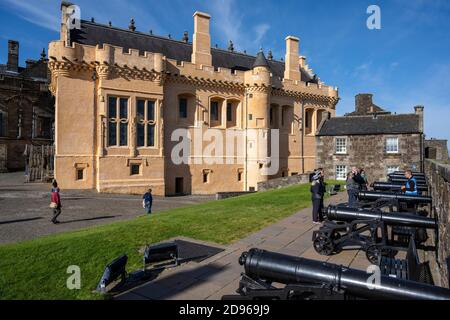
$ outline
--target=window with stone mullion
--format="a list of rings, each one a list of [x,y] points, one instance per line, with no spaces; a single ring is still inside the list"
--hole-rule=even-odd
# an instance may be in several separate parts
[[[137,102],[137,115],[138,119],[136,124],[137,142],[137,147],[153,147],[155,144],[155,124],[156,126],[155,117],[155,101],[149,100],[145,100],[139,99]]]
[[[129,121],[128,116],[128,98],[119,97],[121,98],[111,96],[108,100],[108,146],[128,146],[128,125]]]

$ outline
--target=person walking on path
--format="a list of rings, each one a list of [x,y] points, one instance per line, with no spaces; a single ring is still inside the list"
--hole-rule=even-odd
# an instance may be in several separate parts
[[[144,194],[143,199],[143,208],[145,209],[145,213],[147,214],[151,214],[152,212],[152,203],[153,201],[152,190],[150,187],[147,192]]]
[[[57,219],[58,217],[61,213],[61,208],[62,208],[60,196],[60,190],[58,187],[57,181],[53,180],[52,184],[51,195],[51,201],[50,208],[52,209],[53,213],[53,217],[51,221],[54,225],[60,223]]]
[[[325,187],[324,183],[323,170],[317,170],[312,178],[311,188],[310,188],[312,199],[313,208],[312,210],[313,222],[318,225],[323,219],[322,213],[323,209],[323,199],[325,192]]]

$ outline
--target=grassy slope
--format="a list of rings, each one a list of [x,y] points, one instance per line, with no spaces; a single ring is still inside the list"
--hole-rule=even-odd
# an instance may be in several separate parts
[[[118,222],[107,225],[93,227],[73,232],[58,234],[16,244],[0,246],[0,299],[94,299],[102,297],[90,293],[97,283],[105,265],[120,254],[127,253],[129,257],[128,271],[135,270],[141,266],[141,254],[137,253],[141,246],[177,236],[182,236],[224,244],[230,243],[298,211],[310,205],[309,185],[301,185],[278,190],[259,193],[177,209],[169,210],[156,215],[139,217],[130,221]],[[68,265],[78,265],[81,269],[81,290],[70,290],[66,289],[67,269]]]

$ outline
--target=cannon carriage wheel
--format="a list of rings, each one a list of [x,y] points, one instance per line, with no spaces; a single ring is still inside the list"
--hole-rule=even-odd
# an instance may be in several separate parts
[[[395,252],[392,250],[388,248],[383,248],[378,245],[370,245],[365,249],[367,259],[373,264],[378,265],[379,261],[379,259],[383,256],[387,257],[391,257],[395,256]]]
[[[335,250],[335,246],[332,238],[325,233],[321,232],[316,235],[316,236],[313,242],[313,246],[316,252],[322,255],[328,256],[332,254]]]

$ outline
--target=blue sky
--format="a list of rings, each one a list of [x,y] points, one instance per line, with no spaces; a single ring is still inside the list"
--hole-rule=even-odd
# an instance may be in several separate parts
[[[261,46],[267,52],[270,48],[277,59],[284,57],[285,46],[284,39],[288,34],[300,37],[300,53],[305,55],[310,66],[326,84],[339,87],[341,99],[337,107],[337,113],[341,115],[354,109],[354,94],[365,92],[374,93],[374,103],[391,111],[399,113],[412,112],[414,105],[424,105],[427,137],[450,138],[450,0],[388,0],[384,1],[348,0],[317,0],[313,1],[293,0],[274,1],[264,0],[253,1],[223,0],[118,0],[100,1],[74,0],[81,8],[82,17],[87,20],[94,16],[97,22],[106,23],[111,20],[113,25],[126,28],[132,16],[136,21],[137,30],[145,32],[152,30],[155,34],[169,35],[180,40],[185,29],[191,36],[193,29],[192,13],[198,10],[208,12],[211,16],[212,45],[216,44],[225,49],[229,40],[233,40],[237,50],[255,54]],[[59,0],[0,0],[0,63],[6,63],[7,39],[20,40],[20,57],[22,65],[27,58],[38,58],[41,50],[52,40],[57,39],[60,20]],[[370,30],[366,27],[367,7],[376,3],[381,9],[381,30]]]

